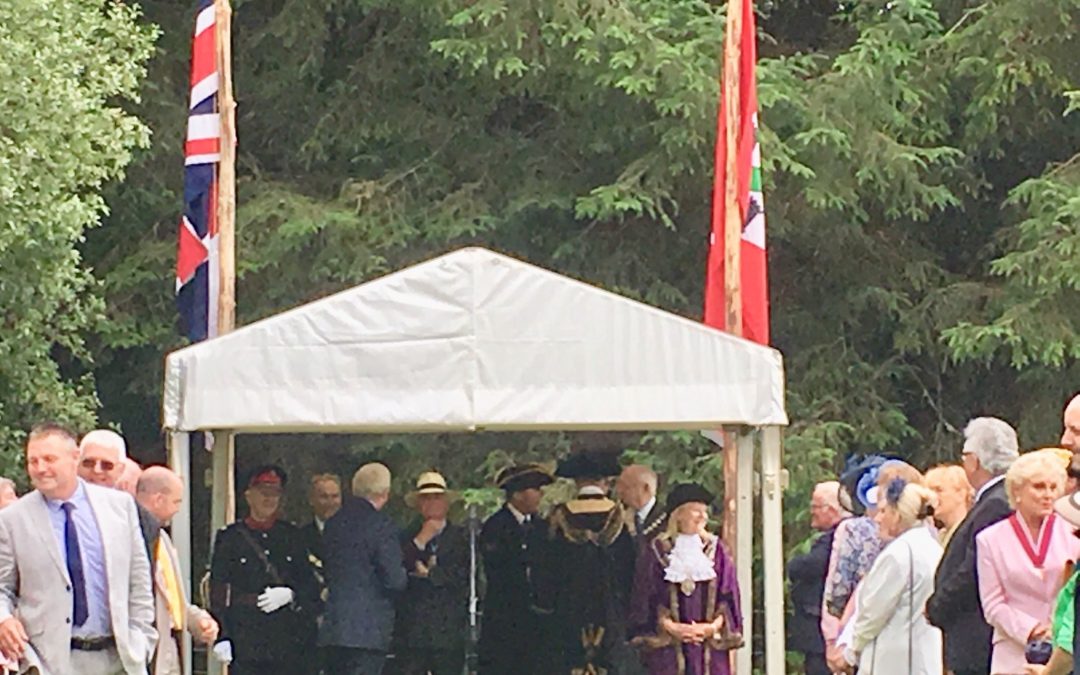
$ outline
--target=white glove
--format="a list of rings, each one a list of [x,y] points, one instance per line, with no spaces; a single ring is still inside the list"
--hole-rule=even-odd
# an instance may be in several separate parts
[[[291,603],[294,597],[294,592],[289,587],[267,587],[264,591],[257,599],[257,605],[259,609],[268,614],[273,612]]]
[[[222,640],[213,646],[212,651],[214,657],[221,663],[227,665],[233,660],[232,645],[230,640]]]

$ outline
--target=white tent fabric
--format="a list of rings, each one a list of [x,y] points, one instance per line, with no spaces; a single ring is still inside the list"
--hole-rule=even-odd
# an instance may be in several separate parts
[[[481,248],[467,247],[250,325],[225,336],[174,352],[167,357],[164,408],[165,427],[178,431],[229,429],[239,432],[343,432],[562,429],[708,429],[730,424],[758,426],[787,424],[781,353],[575,280]]]

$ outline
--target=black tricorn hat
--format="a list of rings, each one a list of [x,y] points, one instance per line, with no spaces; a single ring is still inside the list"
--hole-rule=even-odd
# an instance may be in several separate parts
[[[496,485],[508,493],[512,493],[532,488],[539,488],[551,484],[554,480],[549,471],[539,464],[532,463],[514,465],[501,470],[496,477]]]
[[[287,474],[280,466],[274,465],[262,465],[254,468],[248,475],[244,484],[246,489],[259,485],[271,485],[284,488],[287,482]]]
[[[680,506],[687,503],[702,503],[710,506],[715,499],[715,496],[701,485],[694,483],[682,483],[673,487],[667,498],[667,513],[671,513]]]
[[[579,451],[560,461],[556,471],[556,476],[572,479],[599,479],[614,476],[620,474],[620,467],[618,463],[618,453],[607,451]]]

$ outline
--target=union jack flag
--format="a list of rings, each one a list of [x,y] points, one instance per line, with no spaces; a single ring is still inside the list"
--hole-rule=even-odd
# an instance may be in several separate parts
[[[185,147],[184,207],[179,227],[176,278],[176,299],[184,331],[193,342],[214,337],[217,333],[217,304],[219,283],[217,209],[217,177],[220,160],[220,130],[218,54],[216,41],[214,0],[198,0],[192,51],[189,111]]]

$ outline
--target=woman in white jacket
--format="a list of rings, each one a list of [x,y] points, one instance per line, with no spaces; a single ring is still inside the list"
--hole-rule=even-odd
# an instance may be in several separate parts
[[[888,542],[861,583],[858,591],[852,641],[844,654],[851,672],[857,664],[859,675],[943,675],[942,635],[926,621],[923,609],[933,590],[935,571],[943,551],[926,522],[932,516],[936,497],[928,488],[897,478],[886,486],[875,517],[883,540]]]

